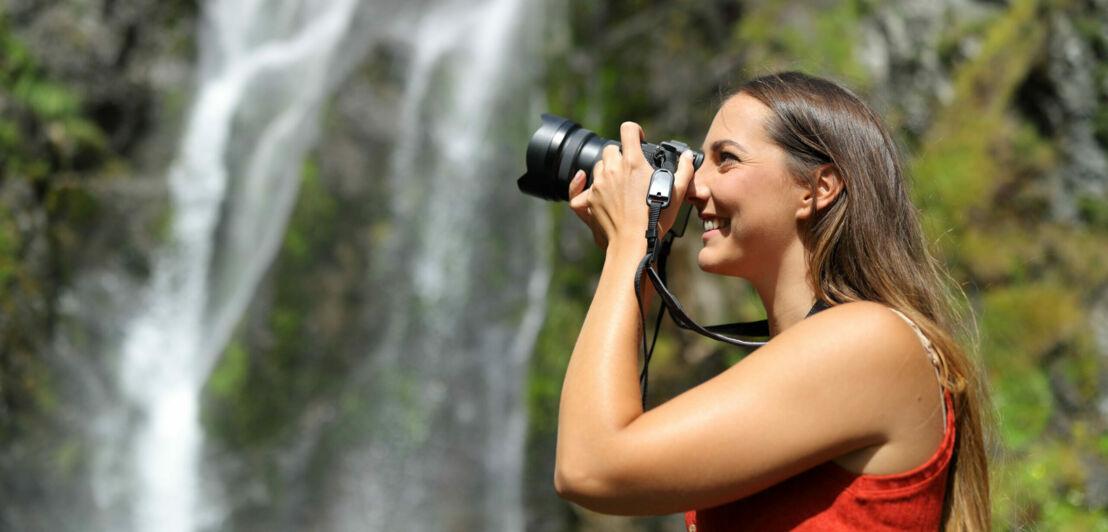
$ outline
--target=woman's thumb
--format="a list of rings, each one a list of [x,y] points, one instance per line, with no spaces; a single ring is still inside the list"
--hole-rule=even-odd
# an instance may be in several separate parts
[[[684,198],[686,190],[693,176],[695,170],[693,162],[695,155],[693,150],[689,149],[681,153],[676,171],[674,175],[675,179],[674,187],[675,189],[675,197],[680,198]]]

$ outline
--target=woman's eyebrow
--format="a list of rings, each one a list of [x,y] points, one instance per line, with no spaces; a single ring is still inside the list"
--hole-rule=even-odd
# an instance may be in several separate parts
[[[742,145],[736,141],[728,139],[721,139],[723,140],[718,140],[712,143],[709,150],[712,153],[718,152],[725,146],[733,146],[742,151],[747,152]]]

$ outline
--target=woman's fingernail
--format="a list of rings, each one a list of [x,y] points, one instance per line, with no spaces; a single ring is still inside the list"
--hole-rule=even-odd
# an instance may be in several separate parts
[[[681,157],[687,160],[692,161],[694,157],[694,151],[690,149],[688,149],[681,153]]]

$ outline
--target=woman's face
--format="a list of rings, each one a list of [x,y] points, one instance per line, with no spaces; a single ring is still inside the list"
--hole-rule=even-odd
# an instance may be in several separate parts
[[[714,118],[704,143],[705,162],[697,170],[685,198],[696,207],[704,224],[703,247],[697,258],[701,269],[710,272],[738,276],[750,279],[771,273],[777,267],[784,252],[792,245],[799,245],[797,218],[804,204],[808,189],[798,183],[787,171],[787,153],[766,136],[764,125],[771,112],[766,106],[751,96],[741,93],[726,101]]]

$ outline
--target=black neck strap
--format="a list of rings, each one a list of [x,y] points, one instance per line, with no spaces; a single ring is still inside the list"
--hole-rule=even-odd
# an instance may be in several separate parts
[[[683,235],[691,208],[688,204],[683,205],[674,226],[658,243],[657,226],[661,210],[666,206],[658,201],[651,201],[649,197],[647,202],[650,209],[649,224],[645,235],[648,243],[647,252],[638,265],[635,278],[635,292],[639,305],[642,327],[643,367],[640,376],[643,409],[646,408],[649,363],[657,338],[660,322],[667,308],[675,323],[680,327],[697,333],[709,338],[736,346],[754,349],[766,344],[768,340],[749,340],[736,337],[759,338],[768,338],[770,334],[768,320],[764,320],[707,326],[701,326],[688,316],[676,298],[666,287],[666,264],[673,240]],[[644,271],[662,302],[655,326],[654,337],[648,347],[645,314],[642,302],[642,279]],[[830,307],[825,301],[817,300],[805,317],[811,316]]]

